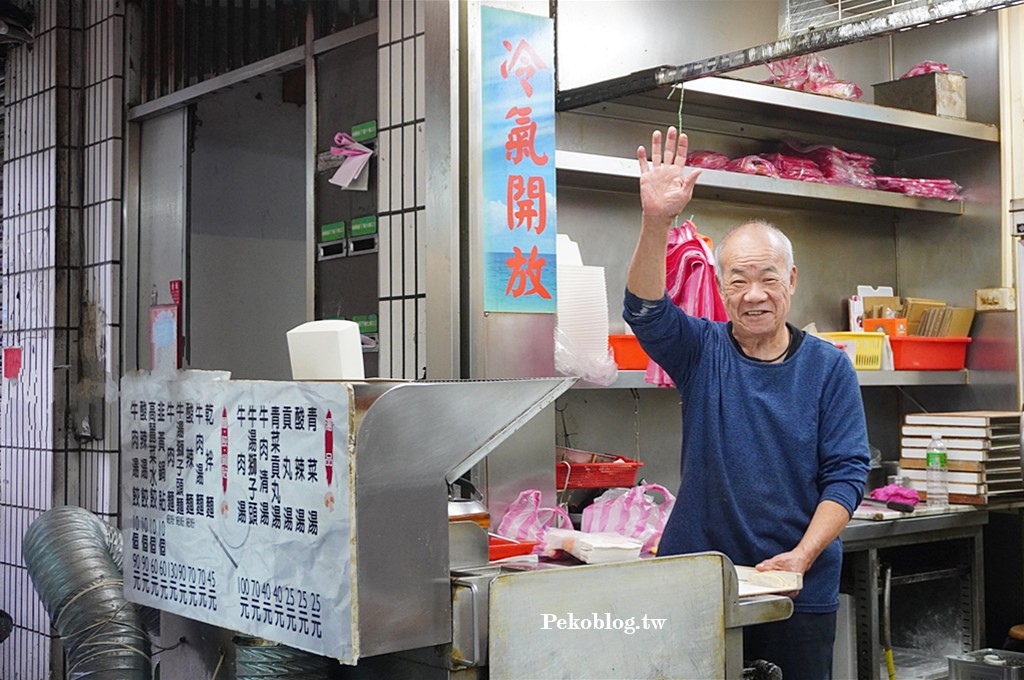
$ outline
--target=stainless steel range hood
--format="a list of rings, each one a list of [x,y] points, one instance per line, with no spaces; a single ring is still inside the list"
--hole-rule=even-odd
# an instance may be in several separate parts
[[[451,608],[446,483],[466,472],[574,384],[575,378],[407,383],[354,383],[356,416],[355,466],[358,656],[369,656],[451,642]]]

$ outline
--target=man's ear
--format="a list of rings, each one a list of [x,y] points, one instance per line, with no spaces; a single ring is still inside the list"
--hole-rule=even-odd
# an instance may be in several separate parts
[[[797,267],[794,265],[791,270],[790,275],[790,283],[789,281],[790,289],[790,294],[794,293],[796,289],[797,279]]]

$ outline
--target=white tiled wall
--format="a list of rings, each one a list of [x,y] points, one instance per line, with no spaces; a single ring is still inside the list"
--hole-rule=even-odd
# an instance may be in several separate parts
[[[124,2],[82,2],[83,12],[76,17],[65,0],[36,1],[33,49],[17,47],[8,50],[4,157],[3,301],[7,314],[2,345],[23,348],[22,370],[16,379],[3,379],[0,389],[0,607],[12,615],[17,628],[0,649],[0,679],[35,680],[64,676],[59,662],[52,662],[50,621],[32,585],[21,555],[21,539],[31,522],[52,505],[75,502],[116,522],[117,507],[118,436],[116,387],[120,369],[119,332],[121,152],[122,135]],[[76,402],[81,391],[77,349],[83,317],[97,328],[89,337],[103,369],[97,389],[106,399],[100,439],[80,445],[65,427],[67,406]],[[80,140],[69,111],[58,110],[57,90],[66,87],[71,97],[83,97],[84,123]],[[57,176],[60,153],[80,154],[83,177]],[[71,57],[65,65],[57,60],[62,45]],[[59,204],[62,196],[71,197],[71,203]],[[84,40],[71,39],[80,31]]]

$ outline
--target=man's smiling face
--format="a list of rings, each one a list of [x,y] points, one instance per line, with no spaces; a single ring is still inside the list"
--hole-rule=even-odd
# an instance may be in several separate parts
[[[784,328],[791,306],[791,299],[796,287],[796,266],[788,270],[785,255],[771,234],[761,225],[751,223],[732,233],[722,249],[719,265],[721,273],[721,293],[737,340],[756,342],[770,340]]]

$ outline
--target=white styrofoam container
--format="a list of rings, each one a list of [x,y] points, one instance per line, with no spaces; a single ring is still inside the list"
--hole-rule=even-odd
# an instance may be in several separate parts
[[[365,378],[359,324],[345,320],[320,320],[305,323],[287,332],[287,337],[293,380],[361,380]]]

